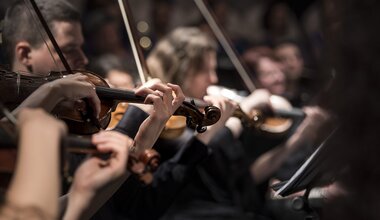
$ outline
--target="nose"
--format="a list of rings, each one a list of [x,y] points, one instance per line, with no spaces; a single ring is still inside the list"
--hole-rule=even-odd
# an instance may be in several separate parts
[[[281,82],[285,80],[285,74],[281,71],[280,70],[275,72],[277,73],[273,75],[273,79],[274,78],[276,82]]]
[[[88,65],[89,61],[87,57],[82,50],[79,50],[78,52],[78,56],[74,66],[78,69],[84,68]]]
[[[218,82],[218,77],[216,71],[214,70],[215,71],[211,71],[209,75],[209,79],[211,84],[217,84]]]

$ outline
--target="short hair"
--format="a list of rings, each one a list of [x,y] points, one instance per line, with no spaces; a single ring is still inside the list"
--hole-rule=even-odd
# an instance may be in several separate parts
[[[177,28],[164,38],[158,42],[157,46],[153,49],[148,58],[147,61],[150,72],[153,77],[157,77],[164,81],[173,83],[183,85],[183,79],[193,72],[193,73],[201,69],[204,64],[204,55],[205,53],[217,50],[217,44],[208,35],[197,28],[191,27],[183,27],[181,28]]]
[[[41,29],[44,36],[46,36],[35,14],[31,6],[26,6],[24,0],[18,0],[7,9],[3,25],[3,39],[5,51],[11,62],[13,61],[15,44],[20,41],[28,41],[32,47],[39,47],[43,41],[40,31]],[[80,21],[80,13],[68,2],[64,0],[36,0],[36,3],[50,28],[54,34],[53,22],[58,21]]]

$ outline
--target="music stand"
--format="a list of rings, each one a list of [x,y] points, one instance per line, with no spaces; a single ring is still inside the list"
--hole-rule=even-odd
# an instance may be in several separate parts
[[[294,198],[292,203],[292,207],[296,210],[300,211],[302,210],[307,212],[308,214],[304,219],[317,219],[317,213],[313,209],[313,207],[310,203],[309,197],[311,189],[315,187],[325,185],[332,181],[330,177],[325,175],[328,168],[326,161],[327,160],[329,151],[328,151],[331,138],[335,133],[337,129],[335,129],[318,147],[308,159],[301,166],[289,180],[274,184],[270,187],[276,192],[275,196],[280,196],[284,197],[289,195],[300,191],[305,190],[304,196]]]

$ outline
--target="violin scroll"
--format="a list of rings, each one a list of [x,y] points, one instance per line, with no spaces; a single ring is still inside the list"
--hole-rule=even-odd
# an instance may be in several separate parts
[[[198,130],[196,131],[200,133],[201,133],[205,132],[207,128],[206,126],[210,126],[210,125],[214,124],[220,119],[221,115],[220,109],[214,106],[205,106],[204,109],[205,113],[202,113],[193,103],[185,101],[177,110],[174,114],[175,115],[180,115],[187,116],[186,119],[186,123],[190,128]]]
[[[220,119],[221,115],[220,109],[215,106],[213,106],[209,105],[211,106],[206,106],[204,109],[205,114],[204,123],[208,125],[210,125],[214,124]]]
[[[160,157],[157,151],[156,151],[152,149],[147,149],[149,150],[145,150],[142,154],[138,155],[134,153],[130,152],[129,156],[128,165],[127,163],[128,170],[144,184],[147,185],[151,184],[153,180],[153,176],[152,172],[154,172],[157,168],[159,164],[159,161]]]

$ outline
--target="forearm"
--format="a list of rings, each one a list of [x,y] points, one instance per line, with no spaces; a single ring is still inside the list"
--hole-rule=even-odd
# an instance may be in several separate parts
[[[256,184],[259,184],[271,177],[282,165],[288,158],[292,153],[298,149],[301,143],[294,137],[290,137],[287,142],[283,145],[278,146],[275,148],[265,153],[258,158],[251,166],[251,174],[253,177]]]
[[[57,216],[58,206],[57,200],[59,193],[60,186],[59,179],[59,149],[60,135],[59,131],[50,129],[38,129],[35,124],[27,124],[20,130],[20,138],[18,160],[15,175],[12,180],[10,188],[7,194],[7,200],[13,204],[26,207],[31,206],[37,207],[50,215]],[[43,155],[48,155],[44,157]]]
[[[40,87],[25,99],[12,113],[15,115],[17,115],[21,109],[26,107],[33,108],[41,108],[50,113],[59,102],[63,101],[63,98],[59,93],[56,88],[50,85],[50,83],[46,83]]]
[[[230,129],[234,137],[234,138],[238,139],[243,131],[243,127],[241,122],[240,119],[239,119],[235,117],[231,117],[227,120],[226,125],[226,127]]]
[[[71,190],[67,196],[67,206],[63,216],[63,220],[74,220],[78,219],[82,220],[89,219],[99,210],[119,188],[127,178],[130,175],[126,175],[109,184],[104,188],[96,192],[76,192],[75,190]]]
[[[139,130],[136,135],[135,139],[135,146],[137,147],[137,151],[144,151],[145,149],[149,149],[153,147],[154,143],[156,142],[165,126],[165,122],[168,120],[165,120],[149,116],[143,123],[142,123]]]

